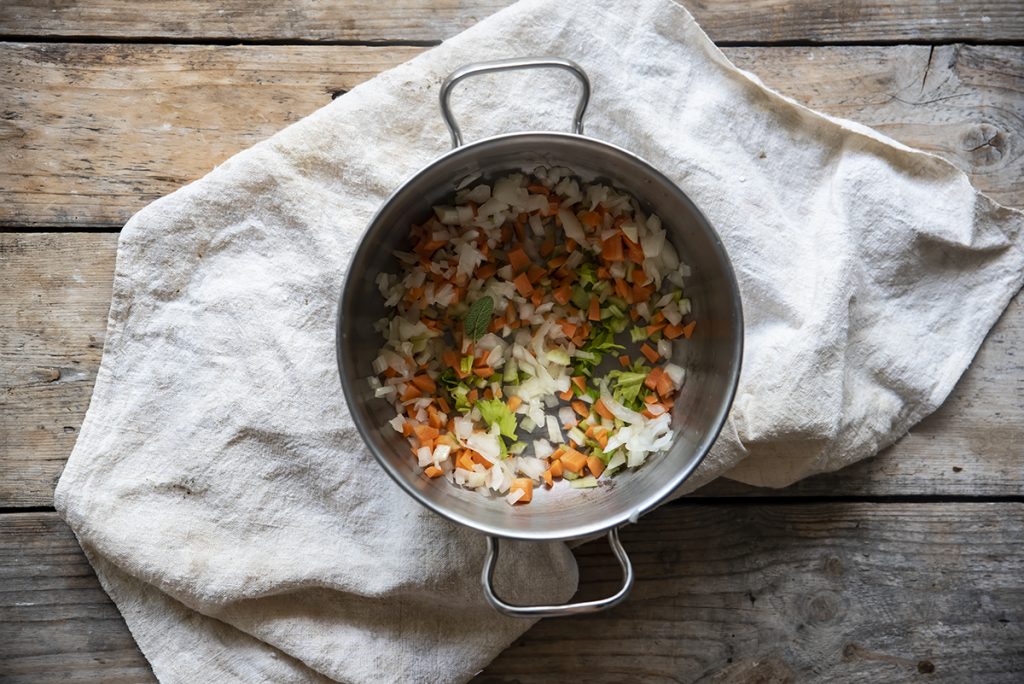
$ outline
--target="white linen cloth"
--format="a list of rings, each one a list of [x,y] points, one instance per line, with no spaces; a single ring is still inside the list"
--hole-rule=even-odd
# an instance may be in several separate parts
[[[399,183],[448,149],[448,135],[437,112],[437,90],[442,77],[467,62],[504,57],[552,54],[574,59],[588,71],[595,89],[586,121],[588,135],[634,150],[676,181],[704,211],[723,238],[741,283],[747,330],[743,376],[729,424],[690,488],[726,472],[746,482],[776,486],[871,455],[941,403],[1022,281],[1021,215],[976,192],[962,173],[937,157],[907,148],[863,126],[820,115],[772,92],[725,60],[684,9],[667,0],[522,1],[398,68],[381,75],[134,216],[121,233],[104,356],[87,418],[56,492],[56,505],[75,532],[161,681],[461,681],[470,677],[530,625],[498,615],[485,605],[478,583],[484,538],[425,511],[386,479],[360,441],[344,408],[335,370],[333,328],[336,296],[352,250],[375,208]],[[468,139],[523,128],[565,129],[575,102],[575,86],[565,73],[521,72],[468,81],[455,92],[455,109]],[[564,544],[522,544],[502,557],[505,592],[554,601],[569,599],[576,586],[576,566]]]

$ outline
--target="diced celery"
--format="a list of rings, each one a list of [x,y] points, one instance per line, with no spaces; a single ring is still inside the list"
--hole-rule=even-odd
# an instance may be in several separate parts
[[[590,475],[575,480],[570,483],[572,487],[576,489],[593,488],[598,487],[598,481],[594,476]]]

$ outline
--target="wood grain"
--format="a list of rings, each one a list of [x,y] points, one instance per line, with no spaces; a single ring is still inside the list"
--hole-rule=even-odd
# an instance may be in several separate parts
[[[624,531],[623,539],[637,570],[637,583],[627,603],[604,614],[539,622],[476,679],[483,684],[562,682],[573,676],[592,682],[656,682],[907,681],[927,674],[923,681],[1010,682],[1024,673],[1024,553],[1021,549],[1024,504],[943,504],[881,505],[832,503],[808,505],[676,505],[661,509]],[[113,606],[100,588],[69,530],[52,512],[0,515],[0,668],[7,682],[40,682],[67,676],[77,682],[154,681]],[[619,570],[602,542],[579,548],[581,598],[613,592]]]
[[[366,79],[419,53],[420,48],[314,47],[244,47],[65,44],[0,44],[0,159],[12,161],[0,167],[0,225],[89,226],[118,226],[146,203],[210,171],[217,164],[324,105]]]
[[[144,3],[128,3],[118,0],[53,0],[43,3],[26,0],[8,0],[0,5],[0,34],[13,37],[82,36],[121,39],[229,40],[248,41],[271,40],[332,42],[343,41],[374,42],[397,41],[439,42],[513,2],[509,0],[485,0],[481,2],[406,0],[388,3],[385,13],[380,4],[361,0],[294,0],[286,4],[262,0],[224,0],[216,3],[192,0],[155,0]],[[825,3],[815,0],[681,0],[715,41],[768,43],[783,41],[835,42],[900,41],[979,41],[1020,40],[1024,32],[1024,19],[1015,0],[906,0],[896,3],[879,0],[843,0]]]
[[[208,172],[225,159],[328,103],[333,96],[420,52],[416,47],[283,46],[236,47],[82,44],[0,44],[0,159],[12,161],[0,167],[0,226],[118,227],[145,204]],[[756,73],[769,85],[813,107],[870,124],[901,141],[940,154],[970,174],[975,184],[1003,203],[1022,207],[1024,198],[1024,47],[953,46],[738,48],[725,51],[740,66]]]
[[[0,233],[0,484],[0,507],[51,505],[55,483],[73,446],[87,408],[100,359],[109,307],[117,240],[117,234],[72,233],[23,235]]]

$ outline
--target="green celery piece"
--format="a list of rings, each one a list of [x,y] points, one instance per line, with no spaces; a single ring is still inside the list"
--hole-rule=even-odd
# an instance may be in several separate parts
[[[572,290],[571,303],[575,305],[578,309],[586,310],[589,304],[590,295],[586,292],[584,288],[578,285],[574,285]]]
[[[630,329],[631,342],[636,343],[648,340],[648,334],[645,328],[639,326],[635,326]]]
[[[488,400],[478,400],[476,406],[480,412],[482,417],[489,427],[497,422],[501,435],[514,440],[516,436],[517,424],[517,420],[515,416],[504,401],[497,399],[492,399]]]

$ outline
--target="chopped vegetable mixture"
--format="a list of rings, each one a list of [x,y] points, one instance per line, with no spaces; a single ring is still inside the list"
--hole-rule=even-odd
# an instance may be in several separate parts
[[[458,190],[451,205],[434,207],[434,216],[410,229],[410,251],[397,251],[398,274],[380,273],[376,282],[391,314],[375,326],[387,341],[373,364],[375,396],[390,400],[398,411],[390,426],[405,436],[426,478],[444,477],[459,486],[504,495],[510,505],[531,502],[535,486],[551,487],[562,478],[578,489],[592,487],[621,470],[640,466],[649,455],[670,447],[673,401],[685,378],[684,368],[671,363],[674,342],[690,338],[695,327],[683,286],[688,273],[656,215],[646,215],[633,197],[601,183],[581,184],[567,168],[541,168],[531,174],[515,173]]]

